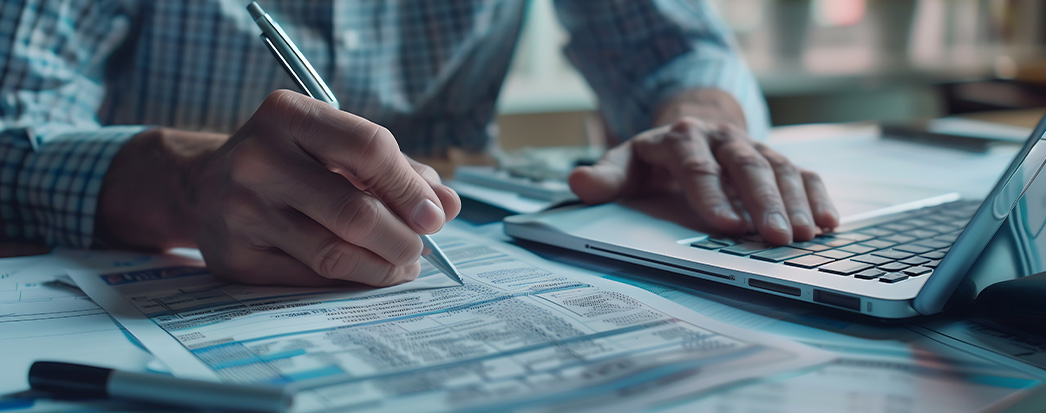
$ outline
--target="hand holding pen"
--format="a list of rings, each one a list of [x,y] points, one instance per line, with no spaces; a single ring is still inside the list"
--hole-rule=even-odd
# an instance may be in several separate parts
[[[169,188],[147,199],[171,199],[149,208],[165,233],[145,232],[140,237],[177,240],[157,247],[194,246],[199,248],[214,274],[241,283],[310,286],[338,285],[350,281],[376,286],[394,285],[415,279],[420,271],[419,259],[425,247],[419,234],[433,234],[460,211],[460,201],[454,191],[440,183],[438,175],[430,168],[404,157],[392,133],[368,120],[299,93],[284,90],[271,93],[248,121],[229,137],[162,128],[149,129],[125,144],[112,163],[136,170],[169,170],[174,172],[156,179],[136,180],[131,173],[108,173],[104,196],[129,193],[156,188]],[[133,156],[158,152],[156,145],[176,147],[178,156],[170,158]],[[109,220],[104,228],[136,228]],[[115,221],[128,214],[108,213],[107,218]],[[123,205],[115,199],[102,205]],[[112,177],[127,177],[125,181],[108,179]]]
[[[270,49],[277,60],[304,93],[313,98],[326,103],[336,109],[340,108],[337,99],[316,71],[286,33],[282,29],[255,1],[246,6],[252,17],[262,31],[261,38]],[[428,252],[425,256],[433,265],[459,284],[463,283],[458,271],[444,253],[426,233],[435,232],[427,225],[423,225],[424,220],[430,219],[424,215],[435,215],[434,211],[424,211],[431,205],[423,203],[411,215],[418,227],[414,230],[421,229],[421,239]],[[442,187],[438,176],[433,169],[407,158],[413,168],[432,185]],[[456,196],[449,188],[443,187],[449,194]],[[354,176],[345,176],[351,180]],[[367,190],[367,186],[359,189]]]

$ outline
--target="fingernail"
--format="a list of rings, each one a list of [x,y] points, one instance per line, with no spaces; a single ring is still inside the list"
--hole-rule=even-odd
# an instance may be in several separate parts
[[[433,233],[439,231],[443,226],[445,219],[445,214],[435,203],[428,199],[419,204],[416,208],[413,214],[412,218],[416,226],[417,226],[427,233]]]
[[[779,231],[785,232],[790,230],[788,222],[783,215],[779,212],[774,212],[767,215],[766,224],[772,229]]]
[[[791,223],[797,227],[812,226],[812,219],[807,216],[808,215],[801,213],[791,215]]]

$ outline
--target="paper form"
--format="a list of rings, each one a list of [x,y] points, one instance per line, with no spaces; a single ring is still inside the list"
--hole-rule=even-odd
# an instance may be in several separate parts
[[[1025,334],[1011,333],[1003,326],[999,326],[988,320],[974,318],[965,320],[947,319],[928,320],[912,328],[929,338],[953,347],[1026,372],[1046,381],[1046,340]]]
[[[75,281],[178,375],[227,381],[279,383],[297,389],[296,410],[336,410],[405,409],[431,411],[490,408],[583,408],[637,409],[740,380],[807,367],[830,359],[827,354],[795,343],[715,322],[642,290],[544,261],[515,247],[458,233],[438,237],[444,250],[466,276],[465,285],[436,288],[426,285],[353,291],[259,287],[225,284],[200,269],[174,268],[121,273],[71,272]],[[426,264],[422,275],[436,274]]]
[[[1,259],[0,267],[0,372],[0,396],[28,389],[26,374],[33,361],[42,360],[77,362],[117,368],[141,369],[153,358],[146,351],[133,344],[109,315],[78,289],[56,281],[65,275],[65,268],[72,267],[114,271],[120,269],[175,262],[170,259],[141,254],[67,250],[60,249],[47,255]]]
[[[975,357],[920,335],[921,325],[864,323],[852,322],[849,318],[834,317],[818,306],[788,301],[705,281],[687,283],[688,277],[635,266],[624,266],[605,260],[595,260],[573,254],[559,254],[551,252],[552,259],[603,274],[607,278],[639,287],[721,322],[769,333],[835,353],[838,357],[835,361],[795,374],[785,374],[697,398],[677,400],[654,409],[680,412],[703,411],[734,412],[764,411],[783,412],[856,412],[877,411],[910,412],[943,411],[979,411],[1011,395],[1040,383],[1041,374],[1029,374],[1028,367],[996,362],[1000,357]]]
[[[967,412],[982,411],[993,403],[1021,390],[1035,386],[1037,381],[1015,375],[997,366],[993,368],[982,365],[965,365],[951,361],[945,363],[933,359],[905,360],[876,357],[844,357],[803,374],[717,392],[706,398],[665,408],[667,412],[715,411],[720,412],[771,412],[792,413],[827,412],[883,412],[906,413],[933,412]]]

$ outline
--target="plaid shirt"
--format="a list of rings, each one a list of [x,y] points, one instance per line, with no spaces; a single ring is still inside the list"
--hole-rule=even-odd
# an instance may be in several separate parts
[[[122,143],[150,125],[230,133],[247,120],[270,91],[295,87],[258,38],[259,31],[244,7],[249,0],[4,0],[0,8],[0,240],[33,240],[80,247],[91,246],[96,206],[104,174]],[[372,0],[346,1],[267,0],[263,5],[279,21],[340,99],[343,108],[390,128],[407,154],[439,154],[451,146],[483,151],[489,141],[496,100],[520,31],[526,0]],[[686,88],[708,86],[731,92],[744,107],[752,136],[764,136],[767,124],[764,102],[749,70],[732,50],[728,31],[703,0],[560,0],[556,5],[558,16],[572,37],[564,52],[598,94],[601,109],[612,131],[625,138],[651,126],[652,111],[664,99]]]

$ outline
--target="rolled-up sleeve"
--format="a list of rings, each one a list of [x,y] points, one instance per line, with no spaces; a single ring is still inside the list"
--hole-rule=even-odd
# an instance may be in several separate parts
[[[24,0],[0,2],[0,159],[0,239],[42,241],[48,244],[87,247],[92,243],[96,210],[104,176],[112,159],[125,141],[143,130],[143,126],[101,126],[96,116],[105,94],[105,66],[130,32],[129,5],[116,1],[61,1]]]
[[[599,98],[600,109],[610,129],[616,136],[627,138],[652,126],[653,116],[659,105],[683,90],[702,87],[719,89],[732,95],[744,110],[748,132],[756,139],[764,139],[769,127],[766,104],[753,75],[736,49],[731,33],[710,4],[702,0],[558,0],[556,6],[558,17],[570,34],[570,40],[564,50],[568,58],[584,76]]]

